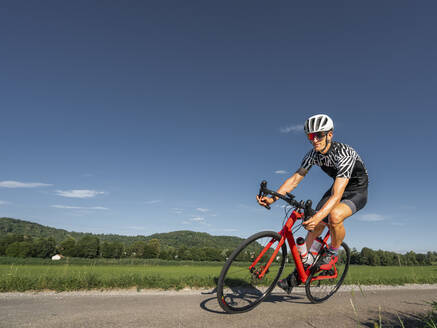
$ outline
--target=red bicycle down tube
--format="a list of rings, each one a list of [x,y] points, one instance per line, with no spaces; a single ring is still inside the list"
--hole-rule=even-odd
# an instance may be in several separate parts
[[[291,231],[292,227],[297,220],[303,217],[304,214],[296,211],[293,211],[291,215],[283,229],[280,233],[281,235],[285,234],[295,263],[298,275],[302,282],[305,282],[308,276],[305,270],[299,253],[296,246],[295,242],[294,237]]]

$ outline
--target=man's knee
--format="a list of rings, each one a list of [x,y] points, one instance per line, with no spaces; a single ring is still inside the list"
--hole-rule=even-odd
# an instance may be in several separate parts
[[[342,207],[335,207],[331,212],[329,216],[329,225],[334,227],[342,224],[345,218],[347,218],[350,214],[345,211]]]

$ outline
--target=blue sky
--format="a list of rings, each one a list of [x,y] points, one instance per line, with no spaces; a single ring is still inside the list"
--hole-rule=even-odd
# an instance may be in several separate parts
[[[301,3],[286,1],[230,1],[210,2],[200,1],[120,2],[116,1],[32,2],[4,1],[0,13],[1,62],[0,89],[1,130],[0,215],[22,219],[74,231],[136,235],[187,229],[219,235],[248,236],[260,230],[280,230],[283,213],[279,203],[270,212],[258,206],[255,199],[260,181],[264,179],[275,189],[296,170],[310,146],[301,127],[307,117],[319,113],[328,113],[336,124],[334,139],[351,145],[359,152],[367,167],[370,179],[368,205],[346,222],[346,241],[353,247],[404,251],[412,249],[418,251],[437,250],[435,235],[437,224],[432,206],[436,195],[435,144],[437,56],[435,2],[369,1],[358,3],[343,1]],[[314,166],[295,192],[298,199],[313,199],[315,203],[330,186],[331,179]]]

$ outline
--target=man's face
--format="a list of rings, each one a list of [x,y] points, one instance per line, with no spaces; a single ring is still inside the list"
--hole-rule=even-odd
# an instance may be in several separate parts
[[[333,135],[332,131],[328,131],[330,132],[320,132],[316,133],[308,134],[308,138],[312,144],[314,149],[314,150],[319,152],[325,149],[327,142],[331,140]]]

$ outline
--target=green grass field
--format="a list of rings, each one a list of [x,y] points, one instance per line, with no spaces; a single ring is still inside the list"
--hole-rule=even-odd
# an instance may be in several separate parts
[[[92,265],[88,266],[76,265],[53,266],[35,265],[0,265],[0,292],[10,291],[42,290],[47,289],[59,291],[102,288],[130,288],[135,287],[139,289],[146,288],[178,289],[186,287],[209,287],[215,285],[214,278],[220,274],[221,266],[171,265],[162,266],[150,265]]]
[[[222,267],[223,263],[207,263],[185,262],[169,263],[161,261],[138,261],[134,264],[129,264],[129,261],[110,263],[106,261],[72,261],[68,264],[60,262],[32,262],[36,264],[22,264],[26,261],[15,264],[0,264],[0,292],[38,290],[48,290],[65,291],[89,289],[133,288],[142,289],[149,288],[172,289],[180,289],[186,287],[214,287]],[[437,283],[437,266],[391,267],[376,267],[352,265],[346,278],[345,284],[359,284],[364,285],[375,284],[398,285],[409,283]],[[286,266],[283,275],[287,275],[292,268]]]

